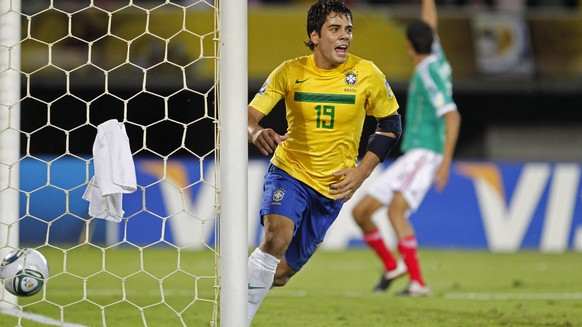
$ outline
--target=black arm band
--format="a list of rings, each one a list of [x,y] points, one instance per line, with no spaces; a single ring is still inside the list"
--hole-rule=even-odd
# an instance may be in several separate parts
[[[382,163],[397,143],[398,139],[387,136],[380,134],[373,133],[368,140],[367,151],[371,152],[377,155]]]
[[[395,114],[378,120],[378,126],[375,133],[371,134],[368,140],[367,151],[371,152],[377,155],[382,163],[395,146],[399,139],[402,132],[401,120],[399,114]],[[396,138],[391,137],[377,133],[377,132],[392,133],[396,135]]]
[[[402,133],[401,117],[400,114],[396,114],[378,119],[378,123],[376,131],[377,132],[392,133],[396,135],[396,139],[399,139]]]

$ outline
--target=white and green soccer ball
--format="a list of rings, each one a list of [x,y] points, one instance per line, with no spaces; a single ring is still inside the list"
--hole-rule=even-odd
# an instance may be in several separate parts
[[[46,258],[37,250],[29,248],[15,249],[5,256],[0,264],[0,277],[4,282],[6,290],[12,294],[19,296],[30,296],[39,292],[43,287],[45,282],[49,276],[49,267]]]

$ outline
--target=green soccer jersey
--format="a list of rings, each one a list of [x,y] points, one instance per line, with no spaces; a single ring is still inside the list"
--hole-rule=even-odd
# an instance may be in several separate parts
[[[339,181],[340,177],[332,176],[333,172],[356,166],[359,145],[365,116],[384,117],[395,113],[398,107],[397,101],[383,73],[371,62],[350,54],[345,62],[337,68],[329,70],[320,69],[315,65],[313,55],[301,57],[284,62],[272,72],[260,90],[251,101],[250,106],[267,115],[281,98],[285,100],[288,127],[286,135],[290,137],[278,146],[271,161],[274,165],[310,186],[326,197],[333,198],[329,193],[330,185]]]
[[[442,154],[444,150],[445,134],[445,121],[443,117],[446,113],[457,109],[456,105],[452,98],[452,85],[451,68],[442,50],[437,38],[435,38],[435,43],[433,47],[433,53],[422,61],[416,66],[409,86],[405,119],[405,125],[401,148],[402,152],[417,148],[422,148],[434,151]]]

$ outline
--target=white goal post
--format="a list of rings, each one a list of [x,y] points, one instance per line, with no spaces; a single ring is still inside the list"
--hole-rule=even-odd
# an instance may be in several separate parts
[[[20,35],[20,17],[15,12],[20,11],[20,1],[0,1],[0,259],[4,257],[10,250],[5,246],[17,247],[19,243],[19,227],[16,223],[19,217],[19,208],[17,204],[19,200],[19,153],[20,143],[18,129],[20,122],[19,102],[20,98],[20,76],[18,72],[20,68],[20,49],[19,45]],[[17,301],[16,297],[6,291],[5,300],[10,301]],[[0,301],[0,308],[5,307],[6,301]]]
[[[41,226],[45,238],[30,246],[50,254],[51,273],[42,291],[30,298],[19,298],[0,288],[0,320],[20,326],[26,320],[60,326],[109,325],[115,315],[127,312],[126,322],[134,326],[160,325],[160,320],[174,325],[197,326],[199,312],[209,315],[204,322],[212,326],[241,327],[247,324],[248,191],[247,114],[248,97],[247,28],[247,1],[241,0],[64,1],[60,0],[34,1],[0,0],[0,254],[2,258],[11,250],[29,245],[24,238],[19,239],[25,225]],[[87,203],[79,196],[91,180],[94,159],[85,157],[75,137],[96,132],[106,110],[138,138],[130,138],[134,159],[150,156],[143,166],[157,180],[138,183],[136,194],[140,207],[128,210],[120,223],[106,222],[106,242],[94,241],[97,226],[104,226],[103,219],[79,212],[78,207]],[[140,243],[132,238],[131,229],[145,220],[161,223],[158,238]],[[52,243],[61,228],[70,221],[84,225],[73,244]],[[75,174],[59,171],[59,166],[69,159],[81,165],[80,184],[63,185],[58,176]],[[169,249],[173,266],[159,268],[152,265],[149,252],[160,248]],[[57,194],[58,200],[47,200],[62,208],[59,214],[38,213],[36,201],[47,195]],[[40,178],[31,187],[21,182],[23,169],[30,162],[40,167]],[[188,252],[205,252],[214,255],[214,262],[196,271],[198,262],[188,262]],[[158,192],[172,196],[171,208],[159,209],[151,198]],[[183,159],[176,154],[193,157],[184,166],[194,161],[193,177],[188,179],[189,168],[176,168],[173,162]],[[130,253],[129,268],[111,266],[124,253]],[[196,138],[200,142],[214,139],[214,149],[197,149]],[[21,118],[30,118],[25,112],[41,116],[32,123],[22,126]],[[174,149],[160,146],[160,134],[166,143],[179,140]],[[205,202],[190,202],[195,192],[204,193]],[[51,136],[60,152],[53,153],[41,145],[52,145]],[[38,95],[40,85],[49,86],[51,95]],[[94,313],[95,322],[75,315]],[[173,224],[196,228],[190,234]],[[101,82],[99,94],[88,86]],[[24,56],[24,51],[35,51],[35,56]],[[135,23],[126,21],[135,14]],[[109,63],[103,54],[114,57]],[[198,22],[201,13],[209,14]],[[94,254],[97,260],[88,261]]]
[[[247,102],[248,98],[247,65],[247,0],[231,0],[221,2],[220,11],[221,22],[220,27],[220,87],[219,91],[221,132],[220,165],[221,210],[220,214],[221,282],[221,323],[225,326],[246,326],[247,308],[247,233],[248,217],[246,216],[248,204],[248,181],[247,122]]]

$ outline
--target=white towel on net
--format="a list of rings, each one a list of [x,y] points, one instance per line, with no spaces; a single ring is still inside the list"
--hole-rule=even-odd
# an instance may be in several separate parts
[[[102,218],[113,221],[118,222],[122,220],[124,213],[122,206],[122,194],[133,193],[137,188],[135,168],[127,134],[125,128],[124,124],[112,119],[98,125],[97,135],[93,146],[94,174],[83,195],[83,199],[89,201],[89,215],[93,217]]]

